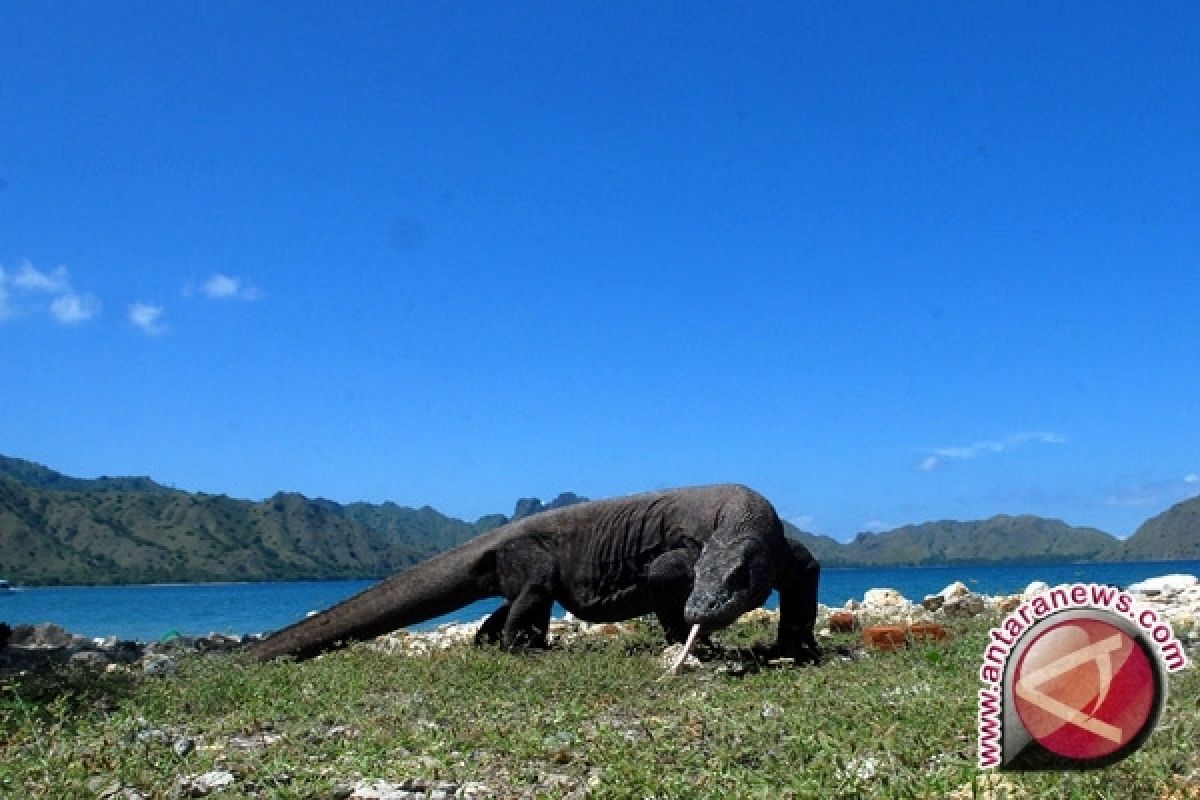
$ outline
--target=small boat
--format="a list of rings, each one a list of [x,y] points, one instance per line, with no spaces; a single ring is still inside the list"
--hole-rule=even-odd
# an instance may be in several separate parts
[[[0,578],[0,594],[7,592],[15,591],[9,582],[9,581]]]

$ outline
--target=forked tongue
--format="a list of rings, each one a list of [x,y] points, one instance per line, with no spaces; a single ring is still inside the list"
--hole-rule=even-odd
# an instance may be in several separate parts
[[[672,665],[669,671],[670,675],[678,675],[682,670],[683,665],[694,646],[700,632],[700,624],[694,624],[687,638],[682,650]]]

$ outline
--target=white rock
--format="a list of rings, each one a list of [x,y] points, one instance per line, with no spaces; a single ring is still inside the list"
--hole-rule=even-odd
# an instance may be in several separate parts
[[[660,656],[660,661],[664,669],[670,670],[674,668],[675,663],[683,650],[684,645],[680,643],[676,643],[667,646]],[[688,671],[698,669],[702,664],[694,654],[689,654],[679,667],[680,672]]]
[[[185,796],[201,797],[216,791],[220,791],[233,785],[236,779],[232,773],[224,770],[214,770],[200,775],[184,777],[181,781],[181,788]]]
[[[1047,592],[1050,588],[1048,584],[1039,580],[1035,580],[1029,584],[1021,594],[1022,600],[1030,600],[1036,596]]]
[[[1164,592],[1176,592],[1188,590],[1200,583],[1200,579],[1193,575],[1185,574],[1172,574],[1148,579],[1130,585],[1127,590],[1131,593],[1142,594],[1158,594]]]
[[[938,594],[946,601],[971,594],[971,590],[965,584],[960,581],[956,581],[946,587]]]
[[[885,608],[907,607],[909,603],[897,590],[889,588],[874,588],[866,591],[864,595],[863,604],[868,607]]]
[[[353,800],[380,800],[384,793],[394,791],[394,787],[381,781],[373,782],[361,781],[355,785],[350,796]]]
[[[142,670],[145,675],[162,675],[169,674],[175,671],[176,666],[172,658],[164,654],[152,654],[143,658],[142,665]]]
[[[869,781],[874,778],[879,769],[880,763],[879,759],[873,756],[868,755],[866,756],[857,756],[850,759],[842,772],[843,776],[864,781]]]

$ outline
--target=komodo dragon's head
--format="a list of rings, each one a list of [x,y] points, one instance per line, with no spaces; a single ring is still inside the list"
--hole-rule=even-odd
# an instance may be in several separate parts
[[[685,605],[685,618],[688,624],[714,629],[729,625],[745,612],[761,606],[769,596],[772,589],[774,573],[768,549],[760,536],[744,535],[729,539],[712,539],[705,546],[695,564],[693,589]]]

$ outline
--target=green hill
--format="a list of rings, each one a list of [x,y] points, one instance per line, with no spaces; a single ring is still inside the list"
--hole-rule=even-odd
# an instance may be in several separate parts
[[[786,520],[783,523],[786,535],[803,543],[821,564],[829,566],[839,566],[846,564],[845,551],[846,545],[826,535],[813,534],[802,530]]]
[[[1123,544],[1119,555],[1128,560],[1200,559],[1200,496],[1179,503],[1142,524]]]
[[[55,490],[94,491],[135,491],[139,492],[162,491],[171,491],[147,477],[123,477],[119,478],[103,477],[96,479],[80,479],[67,476],[36,463],[0,455],[0,476],[6,476],[30,487]]]
[[[16,584],[59,584],[348,578],[385,575],[421,559],[425,554],[388,535],[347,519],[322,503],[291,494],[281,494],[259,503],[216,496],[158,489],[147,491],[110,489],[81,491],[37,488],[0,475],[0,574]]]
[[[501,514],[485,516],[476,525],[444,515],[427,506],[415,509],[394,504],[340,503],[283,492],[261,502],[169,489],[147,478],[75,479],[29,461],[0,456],[0,576],[17,584],[99,584],[173,582],[289,580],[383,577],[468,540],[480,532],[510,521]],[[518,501],[514,518],[584,500],[566,492],[547,505],[532,497]]]
[[[1015,516],[999,515],[985,520],[964,522],[947,520],[907,526],[881,533],[861,533],[834,556],[848,564],[869,565],[926,565],[939,564],[1098,560],[1110,555],[1118,540],[1097,529],[1073,527],[1061,521],[1032,516]]]
[[[400,544],[425,557],[454,547],[474,537],[478,532],[475,526],[461,520],[445,516],[429,506],[414,509],[389,502],[379,505],[359,502],[340,507],[338,513],[364,527],[384,533]]]

